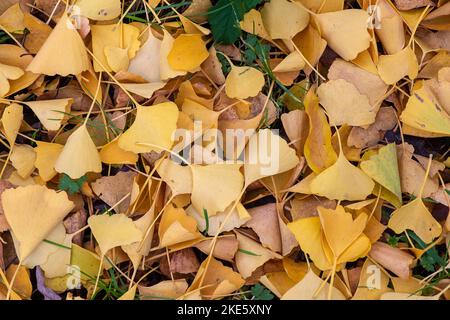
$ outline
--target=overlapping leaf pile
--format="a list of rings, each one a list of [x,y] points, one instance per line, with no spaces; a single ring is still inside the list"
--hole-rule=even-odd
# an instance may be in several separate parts
[[[35,0],[21,1],[9,0],[0,2],[0,104],[1,116],[0,299],[274,299],[449,299],[449,234],[450,39],[450,2],[443,0],[327,0],[225,0],[161,1],[79,0],[75,1]],[[219,162],[216,140],[220,133],[236,130],[256,130],[244,140],[230,141],[235,148],[227,160],[243,155],[242,161]],[[173,137],[181,130],[188,133],[188,154]],[[268,151],[269,163],[256,156]]]

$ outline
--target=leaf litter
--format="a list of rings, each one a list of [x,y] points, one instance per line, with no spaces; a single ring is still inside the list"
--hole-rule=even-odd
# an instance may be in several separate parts
[[[87,299],[130,300],[192,299],[271,300],[351,299],[356,300],[425,300],[450,299],[450,157],[450,29],[448,1],[345,0],[217,0],[170,1],[166,0],[37,1],[33,3],[13,0],[0,4],[0,299],[82,300]]]

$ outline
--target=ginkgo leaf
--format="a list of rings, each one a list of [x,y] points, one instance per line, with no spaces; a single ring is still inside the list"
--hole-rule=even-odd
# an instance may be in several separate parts
[[[404,123],[414,128],[422,130],[427,132],[436,133],[441,135],[450,136],[450,116],[436,103],[432,99],[424,86],[419,83],[413,88],[413,93],[408,100],[406,107],[400,115],[400,120]]]
[[[255,270],[266,262],[272,259],[281,259],[281,256],[265,248],[260,244],[248,237],[236,232],[236,236],[239,243],[239,249],[235,256],[236,264],[238,270],[241,275],[246,278],[250,277]]]
[[[137,112],[135,120],[129,129],[122,134],[118,141],[118,146],[125,151],[130,151],[136,153],[143,153],[153,151],[161,151],[160,147],[164,149],[170,149],[173,143],[172,136],[177,127],[178,109],[175,103],[171,102],[166,102],[148,107],[141,106],[137,106]]]
[[[371,38],[367,30],[369,18],[367,11],[359,9],[349,9],[340,11],[323,13],[316,16],[318,22],[320,26],[321,32],[323,37],[331,48],[345,60],[349,61],[355,59],[359,53],[367,49],[370,44]]]
[[[354,85],[342,79],[331,80],[319,86],[317,92],[320,103],[326,110],[330,121],[330,125],[342,125],[346,124],[352,126],[366,126],[372,124],[375,120],[377,109],[370,105],[368,97],[360,93]]]
[[[129,65],[129,63],[128,48],[123,48],[112,46],[105,46],[104,49],[104,55],[108,64],[112,71],[116,72],[116,73],[120,71],[127,70]]]
[[[214,215],[209,215],[207,211],[199,212],[191,205],[185,210],[187,214],[195,219],[197,223],[197,228],[205,232],[211,236],[216,236],[219,232],[227,232],[240,227],[246,223],[251,217],[247,211],[241,203],[238,203],[235,208],[230,214],[228,208],[223,212],[218,213]],[[205,215],[207,215],[207,221],[205,216]]]
[[[23,74],[24,76],[24,72],[21,68],[0,63],[0,83],[2,84],[0,88],[0,97],[7,95],[11,88],[9,80],[15,80],[19,79]]]
[[[275,72],[288,72],[297,71],[303,69],[305,65],[305,61],[301,55],[298,51],[294,51],[285,57],[272,71]]]
[[[250,138],[245,150],[245,161],[244,165],[245,183],[246,186],[259,179],[287,171],[293,168],[299,163],[299,159],[296,154],[295,149],[289,147],[288,143],[279,136],[275,134],[269,129],[260,130]]]
[[[191,200],[193,205],[198,212],[203,212],[203,209],[206,209],[209,215],[214,215],[218,212],[223,212],[232,202],[236,201],[241,193],[244,183],[244,179],[240,171],[241,164],[214,164],[205,166],[197,165],[192,166],[192,179],[193,183]]]
[[[401,79],[406,76],[413,80],[417,77],[419,68],[416,56],[413,50],[408,46],[402,50],[394,54],[390,55],[381,55],[378,62],[377,67],[379,74],[383,81],[387,84],[394,84]]]
[[[127,83],[121,84],[124,88],[132,93],[136,94],[140,96],[148,99],[151,98],[156,91],[162,88],[167,84],[163,82],[155,82],[153,83]]]
[[[402,200],[402,195],[400,181],[400,177],[397,160],[396,144],[389,144],[378,149],[378,154],[371,156],[369,160],[362,161],[360,165],[362,170],[375,181],[395,195],[400,203]]]
[[[164,35],[163,39],[160,46],[160,59],[159,64],[160,76],[161,80],[165,81],[179,76],[185,75],[188,72],[181,70],[176,70],[172,68],[168,60],[168,56],[172,49],[174,44],[175,40],[172,36],[167,30],[163,29]]]
[[[151,83],[156,82],[161,82],[160,69],[159,63],[160,63],[161,40],[160,40],[154,36],[153,32],[150,29],[148,33],[148,38],[146,42],[141,47],[134,58],[130,60],[128,71],[134,74],[139,75],[147,81]]]
[[[26,70],[38,74],[66,76],[70,74],[74,75],[78,75],[89,69],[90,64],[87,52],[83,41],[72,22],[65,13],[63,15],[39,51],[28,66]]]
[[[191,169],[186,166],[182,166],[174,161],[169,159],[162,159],[157,166],[157,171],[163,181],[167,183],[172,193],[172,196],[183,194],[188,194],[192,193],[192,176]]]
[[[336,162],[337,157],[335,152],[331,143],[331,130],[326,117],[323,111],[319,106],[319,100],[312,89],[310,89],[307,94],[304,100],[305,111],[309,119],[309,132],[304,145],[304,154],[309,166],[315,173],[319,173],[329,167]]]
[[[66,193],[62,192],[58,193],[44,186],[36,185],[21,187],[5,190],[1,196],[4,213],[10,226],[18,245],[16,249],[18,256],[22,260],[31,254],[36,247],[40,244],[74,207],[73,202],[69,201]]]
[[[323,300],[327,299],[327,294],[330,289],[330,285],[320,278],[311,270],[304,276],[304,278],[293,287],[286,292],[281,298],[281,300]],[[334,287],[332,287],[331,300],[345,300],[345,296],[337,289]],[[324,288],[315,295],[316,291],[321,287]]]
[[[132,171],[125,172],[119,171],[116,175],[104,176],[96,180],[91,185],[93,192],[104,202],[111,207],[114,207],[114,210],[118,213],[125,213],[127,210],[131,202],[131,195],[133,187],[133,182],[135,181],[136,173]]]
[[[64,277],[67,273],[68,265],[70,265],[71,255],[71,250],[72,240],[73,236],[69,234],[65,234],[65,236],[58,246],[56,251],[50,254],[46,262],[40,265],[41,269],[44,271],[45,277],[49,278]]]
[[[283,39],[287,40],[292,38],[299,32],[306,28],[310,20],[309,13],[299,4],[285,0],[272,0],[267,2],[261,10],[261,16],[265,27],[272,39]],[[283,24],[279,22],[283,20]]]
[[[100,24],[90,25],[92,37],[92,48],[95,58],[93,61],[94,71],[98,72],[103,71],[112,71],[112,66],[109,65],[105,48],[117,48],[116,51],[119,49],[125,49],[129,60],[130,59],[134,58],[140,46],[139,35],[140,34],[139,29],[132,25],[122,23],[118,25],[117,24],[99,25]],[[119,54],[122,59],[118,60],[121,61],[126,56],[123,54]],[[106,67],[106,70],[102,69]]]
[[[62,243],[66,235],[66,231],[63,223],[61,221],[45,238],[45,240],[40,243],[33,251],[22,263],[22,264],[30,269],[43,264],[47,261],[49,256],[53,253],[57,251],[58,247],[52,243]]]
[[[101,172],[102,168],[100,157],[96,147],[85,125],[83,124],[71,134],[57,160],[54,167],[57,172],[66,174],[73,179],[77,179],[89,172]]]
[[[108,164],[128,164],[132,165],[136,163],[139,157],[136,153],[129,151],[124,150],[119,147],[119,143],[120,136],[103,146],[99,153],[102,162]]]
[[[264,25],[262,18],[261,13],[255,9],[252,9],[245,14],[243,19],[240,23],[240,28],[244,31],[249,33],[254,34],[262,38],[267,40],[271,40],[271,39]]]
[[[372,191],[375,185],[371,178],[366,175],[362,170],[352,165],[345,157],[342,151],[341,151],[336,162],[334,164],[317,175],[312,181],[310,185],[311,192],[318,195],[323,196],[331,200],[364,200]]]
[[[118,17],[121,13],[121,0],[99,0],[95,1],[87,0],[78,0],[76,4],[80,11],[81,15],[93,20],[102,21],[111,20]]]
[[[73,101],[70,97],[69,99],[40,100],[28,102],[24,102],[27,106],[31,108],[40,121],[44,126],[47,130],[51,130],[55,131],[59,129],[66,115],[66,114],[70,113],[70,107]]]
[[[27,145],[16,145],[12,150],[10,159],[13,166],[17,171],[18,175],[24,179],[25,179],[31,175],[35,168],[34,164],[36,158],[36,154],[34,150],[31,146]]]
[[[366,259],[362,268],[359,281],[358,286],[352,300],[376,300],[380,299],[381,295],[392,290],[388,287],[389,281],[389,277],[375,264],[369,259]],[[379,274],[379,280],[375,281],[372,281],[374,274]]]
[[[408,229],[413,231],[426,243],[430,243],[435,238],[439,236],[442,232],[442,227],[434,218],[428,210],[420,197],[419,197],[394,211],[391,216],[388,223],[388,227],[398,234],[402,233]]]
[[[316,216],[307,218],[299,219],[291,223],[288,223],[287,226],[294,235],[299,244],[301,249],[310,256],[315,265],[321,270],[328,270],[332,268],[332,264],[325,253],[322,246],[322,235],[320,218]]]
[[[182,112],[190,117],[194,122],[199,120],[202,124],[202,129],[205,130],[213,128],[217,128],[218,124],[218,120],[220,115],[220,113],[209,109],[201,104],[195,101],[185,97],[182,107]]]
[[[176,38],[170,51],[167,57],[168,62],[171,68],[178,70],[186,71],[190,72],[194,70],[200,66],[202,62],[206,60],[209,54],[205,44],[202,39],[201,35],[197,34],[181,34]]]
[[[2,115],[1,122],[3,127],[4,133],[11,147],[14,143],[22,123],[23,117],[23,106],[14,103],[6,107]]]
[[[138,285],[139,292],[141,300],[160,300],[161,297],[173,299],[177,299],[185,293],[188,288],[188,282],[184,279],[178,279],[176,280],[164,280],[154,285],[147,287],[141,286],[143,285]]]
[[[183,208],[176,208],[170,204],[165,210],[162,216],[158,232],[160,241],[159,245],[161,248],[196,239],[201,237],[201,235],[197,229],[197,224],[195,220],[191,217],[187,215]]]
[[[135,225],[132,220],[123,214],[115,214],[113,215],[104,214],[100,215],[94,215],[88,218],[88,223],[97,242],[100,248],[102,255],[104,255],[111,249],[119,246],[126,245],[142,240],[143,234]]]
[[[231,70],[226,78],[225,85],[225,91],[228,97],[232,98],[245,99],[250,97],[254,97],[258,95],[262,89],[265,83],[264,76],[262,72],[254,68],[249,66],[239,67],[232,65]]]
[[[234,272],[232,268],[224,266],[221,262],[213,258],[209,259],[205,259],[203,263],[200,266],[195,278],[187,292],[191,292],[199,289],[202,296],[207,299],[220,298],[237,290],[244,285],[245,281],[237,272]]]
[[[353,219],[352,214],[348,212],[341,206],[337,206],[335,210],[318,207],[318,211],[324,234],[326,238],[327,242],[335,257],[338,258],[355,242],[362,233],[366,226],[367,216],[365,213],[361,213],[356,219]],[[370,249],[370,241],[369,246],[364,253],[367,254]]]
[[[154,227],[152,226],[155,216],[153,208],[149,208],[151,209],[141,217],[133,222],[139,230],[141,230],[142,234],[146,233],[147,229],[151,227],[149,234],[144,241],[142,246],[140,241],[138,242],[127,245],[123,245],[122,248],[127,254],[132,262],[135,269],[137,269],[141,261],[142,257],[147,256],[151,249],[151,243],[152,245]]]

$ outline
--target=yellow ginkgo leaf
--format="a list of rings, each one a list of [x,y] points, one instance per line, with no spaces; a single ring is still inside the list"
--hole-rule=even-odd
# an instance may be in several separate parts
[[[261,13],[255,9],[251,10],[245,14],[243,19],[240,23],[240,28],[244,31],[251,34],[254,34],[266,40],[271,40],[271,39],[263,23]]]
[[[93,20],[102,21],[111,20],[117,18],[121,13],[121,0],[99,0],[95,1],[87,0],[78,0],[76,3],[77,8],[80,10],[80,14],[88,18]]]
[[[32,147],[28,145],[16,145],[12,150],[10,159],[13,166],[16,169],[19,176],[24,179],[28,178],[34,170],[35,168],[34,164],[36,159],[36,154]]]
[[[112,46],[105,46],[104,49],[104,55],[111,70],[115,72],[123,71],[128,69],[129,63],[128,48],[123,48]]]
[[[220,115],[220,113],[209,109],[201,104],[195,101],[185,97],[182,107],[181,111],[188,116],[194,121],[200,121],[202,125],[202,129],[205,130],[213,128],[217,128],[218,124],[218,120]]]
[[[0,87],[0,97],[2,97],[8,94],[11,88],[10,83],[8,80],[17,80],[21,78],[25,73],[22,68],[18,66],[0,63],[0,83],[2,84]],[[20,65],[21,64],[15,63],[16,65]],[[0,24],[1,26],[1,21]]]
[[[87,130],[86,125],[83,124],[70,135],[63,149],[55,163],[54,169],[58,172],[67,174],[73,179],[77,179],[89,172],[101,172],[102,166],[99,154],[95,145]]]
[[[188,16],[186,12],[185,11],[183,15],[177,13],[178,16],[183,26],[185,32],[188,34],[208,35],[212,32],[210,30],[198,24],[187,18],[185,17]]]
[[[66,192],[57,192],[44,186],[35,185],[12,189],[7,189],[1,195],[4,212],[13,234],[17,241],[18,246],[16,250],[20,260],[24,259],[40,244],[74,207],[74,204],[68,198]]]
[[[255,68],[246,66],[242,67],[237,67],[232,64],[231,70],[226,78],[225,85],[225,91],[227,96],[231,98],[244,99],[257,96],[263,88],[265,82],[263,73]]]
[[[310,89],[307,94],[304,100],[305,111],[309,119],[309,132],[304,145],[304,154],[309,166],[315,173],[319,173],[329,167],[336,162],[337,157],[331,142],[331,130],[326,117],[323,111],[319,106],[319,99],[315,94],[313,89]]]
[[[364,200],[372,191],[375,185],[371,178],[366,175],[362,170],[352,165],[345,157],[342,151],[341,151],[336,162],[330,167],[318,174],[310,184],[311,193],[321,196],[323,196],[331,200],[349,200],[353,201],[360,200]]]
[[[191,205],[186,209],[186,213],[197,221],[197,228],[200,230],[206,230],[207,234],[211,236],[216,236],[219,232],[227,232],[240,227],[248,221],[251,217],[247,211],[241,203],[238,203],[235,209],[229,214],[229,210],[228,208],[223,212],[218,213],[212,216],[208,214],[208,229],[205,216],[206,212],[199,212]]]
[[[63,243],[64,239],[66,235],[66,231],[63,222],[61,222],[46,236],[45,240],[40,243],[26,259],[21,263],[31,269],[39,265],[46,263],[50,254],[51,254],[57,251],[58,247],[48,241],[55,243]],[[13,238],[14,242],[16,240]]]
[[[387,226],[398,234],[402,233],[408,229],[413,231],[426,243],[430,243],[435,238],[439,236],[442,232],[442,227],[434,218],[428,210],[420,197],[419,197],[393,212]]]
[[[50,254],[46,262],[40,265],[41,269],[43,270],[46,278],[51,278],[62,277],[66,275],[70,264],[71,256],[71,250],[72,240],[73,236],[69,234],[65,234],[65,236],[58,247],[56,251]]]
[[[164,159],[156,165],[156,169],[162,180],[168,184],[172,193],[172,196],[183,194],[188,194],[192,193],[192,175],[190,167],[178,165],[174,160]]]
[[[18,294],[23,298],[30,299],[33,291],[32,283],[31,282],[29,272],[24,266],[17,265],[12,263],[6,270],[5,274],[7,279],[13,287],[12,288],[16,294]],[[14,279],[14,283],[12,284],[13,279]]]
[[[192,166],[192,179],[193,183],[191,200],[193,205],[198,212],[202,212],[205,208],[207,211],[208,215],[214,215],[218,212],[222,212],[233,202],[237,200],[242,191],[244,179],[240,171],[241,164],[213,164],[204,166],[198,165]]]
[[[304,278],[293,287],[286,292],[281,298],[281,300],[323,300],[327,299],[327,293],[331,288],[331,300],[345,300],[345,297],[339,290],[334,287],[330,287],[330,285],[320,278],[311,270],[304,276]],[[315,296],[316,291],[321,287],[324,289],[320,290]]]
[[[332,268],[332,264],[329,260],[324,251],[322,245],[322,235],[320,217],[310,217],[308,218],[299,219],[291,223],[288,223],[287,226],[294,235],[302,250],[309,255],[312,260],[317,268],[321,270],[328,270]]]
[[[133,222],[140,231],[145,235],[148,228],[152,227],[149,233],[141,246],[141,241],[127,245],[124,245],[121,247],[128,256],[129,256],[134,268],[137,269],[143,257],[148,255],[151,249],[151,243],[152,245],[154,227],[152,226],[155,216],[153,206],[150,210],[138,219]]]
[[[164,149],[170,149],[173,143],[172,136],[177,127],[178,114],[179,112],[175,103],[171,102],[166,102],[157,105],[144,107],[145,106],[137,106],[137,112],[135,120],[129,129],[122,134],[118,141],[118,146],[125,151],[130,151],[136,153],[143,153],[153,151],[162,151],[156,146],[158,146]]]
[[[104,255],[111,249],[119,246],[126,245],[142,240],[143,234],[135,225],[133,221],[124,214],[115,214],[113,215],[104,214],[100,215],[94,215],[88,218],[88,223],[97,242],[100,248],[101,254]]]
[[[187,215],[183,208],[175,208],[171,203],[165,210],[162,216],[158,232],[160,241],[159,246],[162,248],[173,245],[196,239],[197,239],[203,236],[198,232],[197,228],[197,224],[195,220],[191,217]]]
[[[27,106],[31,108],[40,121],[47,130],[55,131],[59,129],[65,116],[70,112],[70,107],[73,101],[71,98],[68,99],[41,100],[29,102],[24,102]]]
[[[5,108],[2,116],[1,121],[3,127],[4,133],[11,147],[14,143],[22,123],[23,117],[23,108],[21,105],[13,103]]]
[[[294,51],[287,56],[271,71],[276,72],[288,72],[297,71],[303,69],[305,65],[305,61],[301,55],[298,51]]]
[[[380,267],[373,263],[370,259],[366,259],[366,260],[361,270],[358,286],[352,300],[376,300],[380,299],[381,295],[392,290],[388,288],[389,280],[389,276],[380,269]],[[374,275],[380,276],[374,282]]]
[[[155,82],[161,82],[160,70],[159,66],[160,60],[161,43],[162,41],[155,37],[152,31],[149,29],[148,35],[148,39],[142,46],[136,54],[134,58],[130,60],[128,71],[132,73],[140,76],[150,83]]]
[[[349,61],[355,59],[359,53],[367,49],[370,44],[371,38],[367,30],[369,18],[367,11],[359,9],[350,9],[340,11],[318,14],[316,17],[320,26],[320,30],[323,37],[331,48],[345,60]]]
[[[248,237],[236,232],[236,236],[239,243],[239,249],[235,256],[236,265],[239,272],[244,278],[250,277],[255,270],[266,262],[272,259],[282,259],[282,256],[278,255],[270,250],[263,247],[262,245]]]
[[[84,43],[76,28],[66,14],[63,15],[37,54],[28,66],[26,70],[38,74],[66,76],[70,74],[75,75],[79,75],[84,71],[88,70],[91,65],[88,56]]]
[[[416,56],[413,50],[408,46],[402,50],[394,54],[390,55],[381,55],[378,62],[377,67],[380,76],[383,81],[387,84],[394,84],[398,81],[407,75],[410,79],[414,79],[417,77],[419,68]]]
[[[279,136],[275,134],[269,129],[264,129],[259,131],[251,137],[246,147],[245,152],[244,175],[245,173],[245,185],[247,186],[253,182],[262,178],[285,172],[293,168],[299,163],[299,159],[296,154],[295,149],[291,148],[286,141]]]
[[[140,43],[139,38],[140,32],[138,28],[129,24],[124,24],[99,25],[91,25],[92,45],[93,53],[96,59],[93,60],[95,72],[104,71],[101,65],[107,69],[106,71],[112,71],[112,66],[109,65],[108,58],[105,53],[107,52],[106,48],[113,48],[122,49],[126,49],[128,59],[133,59],[140,47]],[[117,53],[110,56],[112,62],[116,63],[116,60],[121,62],[114,66],[120,65],[123,61],[124,54],[119,54],[120,59],[113,59],[113,58],[117,58]]]
[[[200,266],[196,275],[188,291],[189,292],[196,290],[200,290],[200,294],[206,299],[214,299],[221,298],[239,289],[244,285],[245,281],[237,272],[234,272],[232,268],[225,266],[219,261],[213,258],[205,259]]]
[[[167,57],[168,62],[171,68],[176,70],[189,71],[187,72],[193,71],[199,67],[203,61],[204,61],[208,58],[209,54],[205,44],[200,34],[181,34],[176,38],[170,51]]]
[[[310,19],[309,14],[302,6],[297,3],[284,0],[272,0],[267,2],[261,10],[261,16],[265,27],[272,39],[281,39],[288,40],[294,37],[296,34],[305,29],[308,24]],[[283,24],[279,22],[283,20]]]
[[[420,81],[413,89],[413,93],[408,100],[406,107],[400,115],[400,119],[403,123],[420,130],[441,135],[450,136],[450,116],[436,103],[431,99],[430,94]]]
[[[400,178],[397,160],[396,144],[389,144],[378,149],[378,154],[371,156],[369,160],[362,161],[360,165],[362,170],[370,177],[393,194],[401,204],[402,199],[402,195],[400,182]]]
[[[138,160],[138,156],[136,153],[124,150],[119,147],[118,141],[120,138],[120,136],[115,139],[107,144],[103,146],[99,153],[101,161],[106,164],[131,164],[129,165],[135,164]]]
[[[162,88],[167,84],[163,82],[154,82],[152,83],[125,83],[121,85],[126,89],[126,90],[143,97],[148,99],[152,97],[154,92]]]
[[[160,48],[160,58],[159,65],[160,75],[160,79],[164,81],[180,76],[184,75],[188,72],[181,70],[176,70],[172,68],[168,60],[168,56],[172,49],[174,45],[175,40],[172,36],[167,30],[163,29],[164,37],[161,43]]]
[[[164,280],[152,286],[146,287],[139,285],[138,286],[141,301],[142,300],[160,300],[162,297],[170,299],[177,299],[185,293],[188,288],[188,282],[184,279],[179,279],[175,280]]]
[[[86,249],[75,244],[72,244],[71,251],[71,257],[70,264],[73,266],[78,266],[81,274],[80,275],[81,280],[83,283],[90,280],[95,277],[100,267],[100,260],[98,256],[93,252]]]
[[[121,296],[117,299],[120,300],[134,300],[136,295],[136,291],[138,284],[135,284]]]
[[[352,84],[343,79],[339,79],[335,80],[331,80],[319,86],[317,92],[320,103],[325,109],[329,118],[330,125],[342,125],[346,124],[352,126],[366,126],[375,122],[375,118],[378,110],[373,106],[371,106],[368,97],[360,93],[356,87]]]
[[[337,206],[335,210],[318,207],[319,215],[325,237],[329,246],[332,251],[335,258],[338,259],[358,238],[362,233],[366,226],[367,216],[365,213],[361,213],[357,218],[353,220],[352,214],[348,212],[341,206]],[[369,243],[369,248],[362,253],[367,254],[370,249],[370,241]]]

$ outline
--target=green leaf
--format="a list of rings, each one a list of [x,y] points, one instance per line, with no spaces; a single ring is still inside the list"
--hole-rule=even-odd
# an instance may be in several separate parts
[[[59,190],[67,191],[69,194],[73,194],[79,192],[82,186],[88,177],[84,176],[83,176],[77,179],[71,179],[68,175],[64,174],[60,177],[59,184],[58,186]]]
[[[212,33],[215,41],[219,43],[228,44],[233,44],[240,37],[242,32],[239,23],[243,18],[246,13],[263,1],[264,0],[219,0],[216,5],[210,8],[208,12],[208,20],[211,26]]]
[[[271,300],[275,297],[274,296],[270,291],[260,284],[258,283],[251,288],[251,292],[253,296],[253,300]]]

